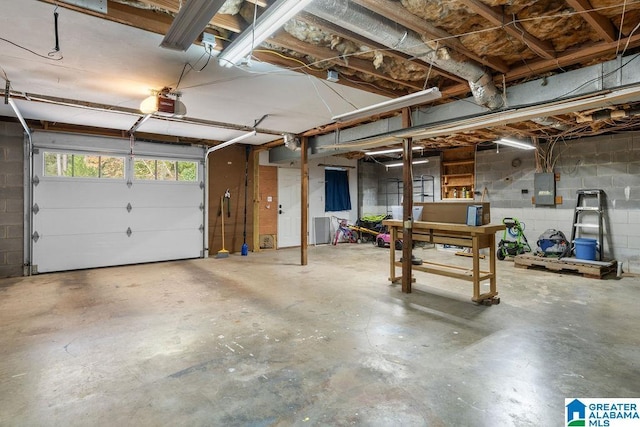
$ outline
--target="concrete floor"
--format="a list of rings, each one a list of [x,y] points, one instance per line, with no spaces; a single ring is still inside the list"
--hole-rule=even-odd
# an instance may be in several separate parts
[[[387,252],[369,244],[310,247],[308,267],[299,266],[299,249],[269,251],[224,259],[195,260],[72,272],[0,280],[0,425],[275,426],[349,425],[382,426],[564,426],[564,397],[640,397],[640,278],[598,280],[572,275],[517,269],[508,261],[498,262],[500,305],[485,308],[471,303],[471,283],[418,272],[413,294],[402,294],[398,285],[388,284]],[[470,263],[469,259],[433,249],[415,249],[419,257],[442,262]]]

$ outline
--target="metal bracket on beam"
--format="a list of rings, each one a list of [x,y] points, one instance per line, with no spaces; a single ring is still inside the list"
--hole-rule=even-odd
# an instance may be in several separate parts
[[[107,9],[107,0],[65,0],[65,4],[66,3],[97,12],[106,14],[108,10]]]

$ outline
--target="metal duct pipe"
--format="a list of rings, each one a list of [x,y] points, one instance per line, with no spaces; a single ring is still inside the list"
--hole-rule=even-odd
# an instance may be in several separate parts
[[[361,6],[351,3],[347,0],[315,0],[306,7],[305,11],[352,31],[360,34],[380,44],[431,63],[437,67],[467,80],[477,104],[493,109],[500,108],[503,104],[503,98],[493,82],[492,76],[479,65],[471,61],[459,61],[452,58],[447,48],[434,49],[424,42],[416,32],[405,28],[388,19],[376,14]]]

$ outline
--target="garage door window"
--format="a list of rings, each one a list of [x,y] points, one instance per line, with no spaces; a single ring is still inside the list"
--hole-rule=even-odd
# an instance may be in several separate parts
[[[136,159],[134,163],[135,179],[142,180],[173,181],[195,182],[197,179],[197,162],[185,161],[179,161],[156,159]]]
[[[44,156],[44,175],[55,177],[92,178],[117,179],[123,179],[125,172],[125,161],[123,157],[78,154],[74,153],[46,152]]]

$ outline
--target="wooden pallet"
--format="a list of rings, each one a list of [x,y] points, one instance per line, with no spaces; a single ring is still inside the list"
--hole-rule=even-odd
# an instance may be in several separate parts
[[[604,262],[596,261],[579,260],[575,258],[566,258],[560,259],[543,257],[527,254],[516,255],[514,261],[514,265],[519,268],[542,268],[556,272],[569,272],[581,274],[585,277],[602,279],[607,274],[617,271],[617,260]]]

